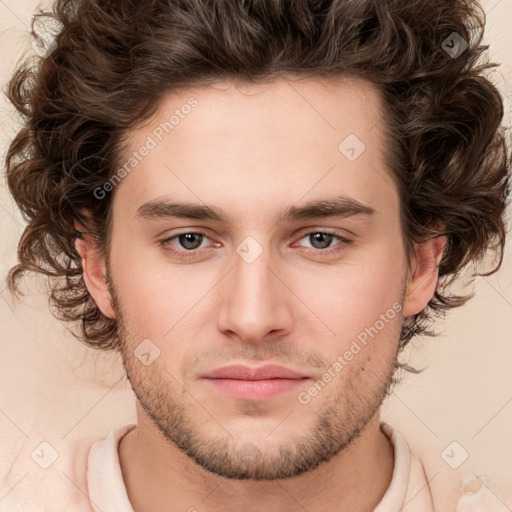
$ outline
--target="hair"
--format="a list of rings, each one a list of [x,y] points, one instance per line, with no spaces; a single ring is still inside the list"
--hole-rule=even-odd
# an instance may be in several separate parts
[[[20,294],[19,280],[28,270],[47,276],[52,313],[65,322],[81,322],[76,337],[91,348],[120,350],[116,321],[103,316],[85,285],[80,255],[75,248],[76,237],[85,237],[74,222],[82,223],[108,262],[112,222],[112,193],[100,200],[93,193],[115,175],[127,133],[152,116],[166,93],[228,80],[238,83],[262,83],[293,75],[307,79],[357,77],[373,84],[382,96],[386,129],[386,164],[400,194],[400,221],[409,264],[415,245],[437,236],[448,237],[440,263],[436,292],[422,312],[404,319],[399,345],[401,351],[413,337],[420,335],[436,336],[431,327],[434,318],[464,304],[472,296],[450,293],[450,286],[468,265],[480,263],[490,249],[496,253],[497,263],[484,277],[497,271],[502,264],[506,233],[505,215],[509,193],[510,163],[505,128],[501,125],[504,114],[502,96],[484,72],[499,65],[480,60],[489,46],[482,44],[486,15],[479,3],[471,0],[204,0],[57,0],[48,11],[40,11],[32,18],[31,34],[36,37],[35,24],[45,20],[59,26],[51,52],[38,57],[29,54],[16,68],[5,92],[24,122],[5,155],[8,188],[28,223],[18,243],[18,262],[6,276],[10,293]],[[416,373],[420,371],[398,362],[395,366]]]

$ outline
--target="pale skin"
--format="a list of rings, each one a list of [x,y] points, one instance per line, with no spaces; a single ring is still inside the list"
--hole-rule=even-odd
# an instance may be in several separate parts
[[[92,241],[77,241],[87,287],[103,314],[119,321],[124,366],[137,398],[137,427],[121,440],[119,451],[122,474],[135,512],[212,511],[372,511],[390,484],[394,461],[392,447],[379,427],[379,410],[392,373],[403,318],[421,312],[435,292],[445,237],[439,237],[417,246],[409,269],[399,224],[399,196],[383,160],[382,109],[377,91],[361,80],[297,81],[288,78],[265,84],[237,86],[227,83],[167,94],[150,122],[130,133],[129,146],[133,152],[142,146],[154,129],[192,96],[199,104],[139,162],[114,190],[113,233],[109,268],[111,287],[107,283],[106,264]],[[261,366],[267,362],[279,364],[308,375],[301,388],[262,401],[244,400],[226,395],[204,384],[202,373],[230,364]],[[350,346],[354,339],[398,302],[400,310],[307,405],[298,400],[298,391],[307,391]],[[135,216],[142,203],[166,197],[174,202],[215,206],[231,218],[231,222],[166,217],[144,218]],[[274,221],[284,209],[342,195],[373,209],[375,213]],[[200,231],[207,236],[191,238],[195,251],[174,238],[167,246],[194,256],[181,260],[158,243],[175,235]],[[350,134],[355,134],[367,148],[352,162],[337,147]],[[132,352],[146,338],[160,350],[160,355],[147,367]],[[263,251],[249,264],[235,249],[250,235]],[[309,234],[330,232],[353,241],[348,245],[334,237],[322,243]],[[240,451],[249,444],[259,456],[241,463]],[[271,472],[287,474],[291,477],[274,479]],[[323,430],[319,430],[319,419],[325,419]]]

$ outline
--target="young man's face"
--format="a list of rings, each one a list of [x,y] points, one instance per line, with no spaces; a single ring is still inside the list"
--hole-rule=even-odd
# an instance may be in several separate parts
[[[113,206],[113,232],[109,267],[113,308],[108,305],[108,292],[88,276],[87,285],[104,313],[119,321],[123,360],[138,401],[139,429],[167,438],[206,469],[230,478],[271,478],[297,475],[336,455],[377,413],[391,381],[403,317],[420,311],[433,293],[436,278],[423,263],[417,270],[415,280],[408,278],[399,218],[399,197],[383,161],[383,122],[378,94],[365,82],[342,80],[335,83],[279,81],[269,84],[239,88],[227,83],[210,88],[169,94],[150,123],[130,134],[130,152],[146,153],[116,188]],[[233,365],[259,368],[270,363],[296,371],[300,379],[248,380],[204,377],[217,369]],[[294,216],[277,220],[281,214],[321,201],[333,201],[342,197],[368,207],[366,212],[324,217]],[[146,202],[157,201],[210,207],[224,214],[227,220],[150,215]],[[175,113],[173,130],[161,130]],[[175,237],[162,247],[161,241]]]

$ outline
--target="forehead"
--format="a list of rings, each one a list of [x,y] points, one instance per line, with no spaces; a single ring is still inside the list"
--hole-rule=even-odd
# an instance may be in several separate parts
[[[142,203],[169,194],[188,202],[219,203],[259,215],[273,206],[285,207],[304,198],[310,200],[330,193],[350,196],[362,203],[393,210],[396,206],[397,196],[383,158],[384,141],[381,99],[375,87],[360,79],[344,77],[335,79],[299,80],[284,78],[258,84],[219,82],[209,87],[184,89],[170,92],[162,97],[155,114],[151,119],[129,133],[126,139],[128,149],[119,164],[129,170],[114,192],[120,195],[116,203],[133,216]],[[125,165],[135,152],[140,153],[131,169]],[[143,147],[151,148],[141,157]]]
[[[218,143],[225,139],[224,147],[238,138],[254,140],[255,149],[264,144],[266,148],[278,147],[299,151],[302,147],[296,145],[305,139],[312,142],[308,145],[312,151],[323,140],[326,147],[337,146],[336,141],[345,134],[350,133],[363,137],[369,135],[381,117],[381,99],[377,88],[369,82],[353,77],[347,77],[308,79],[291,77],[274,79],[270,82],[256,83],[221,81],[207,87],[175,90],[163,95],[159,102],[156,114],[139,128],[130,133],[129,140],[136,142],[160,127],[164,132],[154,136],[172,144],[172,139],[188,145],[182,149],[191,149],[194,145],[194,137],[202,141],[212,139]],[[272,137],[276,135],[286,135],[287,145]],[[289,121],[298,121],[293,125]]]

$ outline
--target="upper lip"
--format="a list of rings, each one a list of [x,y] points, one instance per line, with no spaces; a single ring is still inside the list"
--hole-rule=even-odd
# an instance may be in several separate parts
[[[302,374],[285,367],[278,365],[270,364],[257,368],[253,368],[242,365],[234,365],[222,367],[212,371],[202,376],[204,378],[221,378],[243,380],[261,380],[282,378],[285,379],[298,379],[307,378],[307,375]]]

